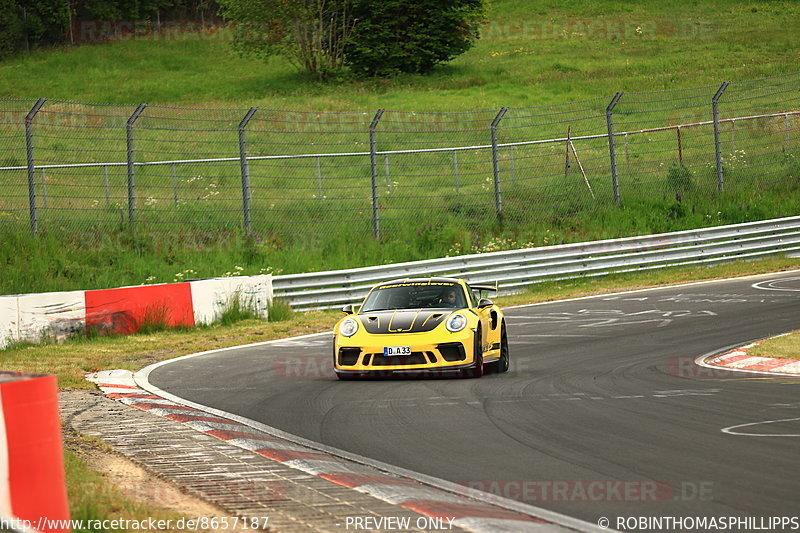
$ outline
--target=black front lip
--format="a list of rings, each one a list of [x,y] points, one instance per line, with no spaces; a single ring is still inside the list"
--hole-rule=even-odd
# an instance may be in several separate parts
[[[392,369],[372,370],[368,371],[360,370],[334,369],[337,374],[359,375],[366,376],[384,376],[392,374],[443,374],[460,371],[465,369],[474,368],[475,362],[471,363],[441,367],[406,369]]]

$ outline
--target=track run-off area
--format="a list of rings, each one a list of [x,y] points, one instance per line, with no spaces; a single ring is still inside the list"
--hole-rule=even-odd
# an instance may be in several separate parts
[[[410,379],[339,382],[332,371],[331,333],[211,352],[163,364],[149,372],[149,383],[175,396],[264,424],[296,436],[388,464],[503,496],[593,523],[607,516],[613,528],[617,517],[652,516],[796,516],[800,486],[800,378],[783,375],[751,374],[702,367],[695,360],[759,339],[800,329],[800,272],[794,271],[506,308],[512,365],[507,374],[491,374],[479,379]]]

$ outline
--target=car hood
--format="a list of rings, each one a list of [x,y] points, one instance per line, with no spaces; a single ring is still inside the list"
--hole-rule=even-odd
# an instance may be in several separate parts
[[[372,334],[415,333],[431,331],[439,325],[457,309],[444,308],[442,309],[418,309],[382,311],[361,314],[357,316],[367,332]]]

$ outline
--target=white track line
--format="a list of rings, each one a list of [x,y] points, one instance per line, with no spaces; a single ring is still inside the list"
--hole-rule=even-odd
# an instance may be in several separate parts
[[[295,337],[200,352],[160,362],[147,366],[134,374],[134,380],[142,389],[178,404],[194,408],[207,413],[235,421],[267,434],[359,464],[365,465],[398,476],[405,477],[453,494],[463,494],[464,487],[455,483],[385,463],[309,440],[286,432],[251,419],[191,401],[165,391],[150,383],[149,376],[156,369],[169,364],[205,355],[215,354],[236,349],[268,345],[293,340],[331,334],[329,331]],[[476,499],[486,501],[495,506],[545,520],[557,525],[578,531],[587,532],[609,531],[600,528],[594,524],[575,518],[514,500],[479,491],[470,494]]]

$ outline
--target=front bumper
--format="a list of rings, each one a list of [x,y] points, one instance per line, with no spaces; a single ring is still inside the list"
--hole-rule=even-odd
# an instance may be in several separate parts
[[[468,328],[460,332],[443,334],[439,331],[419,333],[377,335],[359,332],[350,339],[337,334],[334,339],[334,368],[338,374],[371,374],[382,375],[398,373],[406,374],[457,371],[474,366],[474,332]],[[410,346],[412,351],[410,356],[383,356],[385,346]]]

